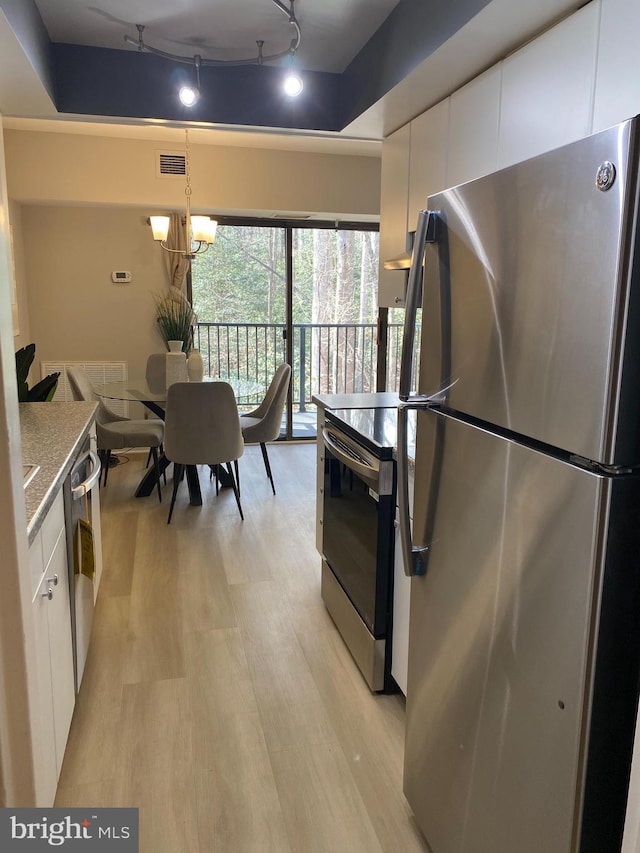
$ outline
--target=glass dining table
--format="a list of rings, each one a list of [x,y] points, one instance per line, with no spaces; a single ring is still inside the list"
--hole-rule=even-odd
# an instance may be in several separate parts
[[[165,388],[151,387],[144,376],[94,386],[95,394],[106,402],[107,407],[110,400],[115,401],[137,402],[141,403],[154,414],[163,420],[165,416],[167,392]],[[221,381],[228,382],[233,388],[238,402],[246,401],[250,403],[264,395],[265,386],[259,382],[239,377],[235,377],[220,379],[205,377],[204,382]],[[202,505],[202,498],[196,465],[185,467],[191,505]],[[135,497],[147,497],[156,487],[156,469],[151,466],[145,473],[135,492]],[[221,465],[217,474],[221,486],[232,485]],[[171,461],[162,453],[159,459],[159,473],[163,474]]]

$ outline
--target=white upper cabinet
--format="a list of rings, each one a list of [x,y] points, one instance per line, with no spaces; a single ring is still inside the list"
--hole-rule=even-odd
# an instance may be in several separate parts
[[[498,163],[499,168],[521,161],[588,135],[591,131],[600,6],[599,0],[594,1],[505,60],[503,64]]]
[[[451,187],[493,172],[497,167],[497,157],[500,111],[500,101],[502,65],[498,64],[453,94],[450,99],[449,142],[447,165],[447,186]]]
[[[600,39],[598,49],[598,63],[595,94],[593,132],[600,131],[640,113],[640,75],[638,67],[640,24],[640,2],[636,0],[601,0]]]
[[[446,99],[394,133],[383,142],[382,154],[380,241],[379,305],[385,307],[399,307],[404,305],[406,276],[403,272],[385,270],[383,266],[384,261],[402,254],[408,249],[408,232],[414,230],[419,210],[424,209],[429,195],[446,188],[446,173],[449,115],[449,100]]]
[[[408,231],[415,230],[419,210],[426,208],[428,196],[447,188],[447,151],[449,132],[449,99],[446,99],[419,116],[410,123],[411,133],[408,210]]]
[[[397,271],[384,270],[383,261],[401,254],[407,249],[407,204],[409,180],[410,127],[408,123],[383,141],[382,149],[380,237],[379,247],[380,263],[378,301],[380,306],[395,307],[404,302],[404,274]]]

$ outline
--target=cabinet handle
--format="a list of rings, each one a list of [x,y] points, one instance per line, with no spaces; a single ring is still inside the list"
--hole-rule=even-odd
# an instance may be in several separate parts
[[[52,600],[53,596],[53,590],[54,589],[50,588],[45,593],[41,593],[41,596],[47,598],[48,600]]]
[[[47,578],[46,582],[49,583],[53,583],[55,587],[56,586],[57,586],[59,581],[59,577],[57,573],[55,574],[54,574],[52,578]]]

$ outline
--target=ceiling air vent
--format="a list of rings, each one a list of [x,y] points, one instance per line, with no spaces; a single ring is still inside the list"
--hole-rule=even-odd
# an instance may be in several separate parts
[[[156,151],[156,173],[158,177],[184,177],[186,174],[186,153],[178,151]]]

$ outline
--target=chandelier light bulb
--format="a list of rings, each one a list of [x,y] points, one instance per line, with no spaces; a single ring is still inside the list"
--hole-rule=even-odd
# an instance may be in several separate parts
[[[291,97],[297,97],[303,91],[303,83],[301,78],[297,74],[289,73],[284,81],[284,90],[285,94]]]
[[[199,100],[199,93],[197,89],[189,86],[183,86],[179,91],[179,99],[184,106],[191,107]]]

